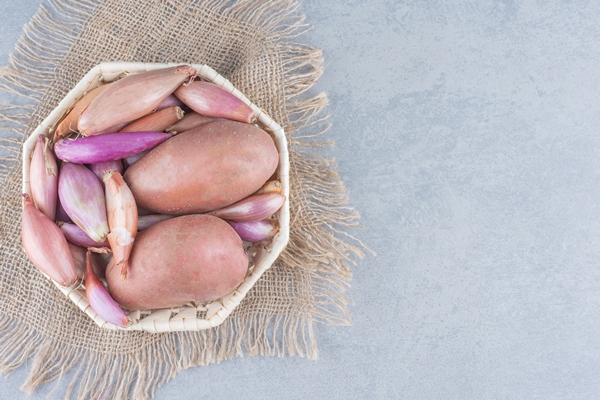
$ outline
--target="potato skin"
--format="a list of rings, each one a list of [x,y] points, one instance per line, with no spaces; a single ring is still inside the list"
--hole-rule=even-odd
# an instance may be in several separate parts
[[[135,241],[129,260],[126,281],[121,278],[119,267],[112,263],[107,267],[106,278],[111,296],[123,307],[134,310],[158,309],[178,306],[188,301],[202,301],[218,299],[230,292],[242,282],[248,270],[248,259],[241,240],[235,231],[224,221],[216,217],[205,215],[187,215],[163,221],[139,233]]]
[[[218,120],[172,137],[155,148],[126,171],[124,179],[129,186],[139,206],[154,212],[177,215],[212,211],[234,203],[250,195],[260,188],[274,173],[278,165],[279,155],[273,139],[264,131],[252,125],[228,120]]]

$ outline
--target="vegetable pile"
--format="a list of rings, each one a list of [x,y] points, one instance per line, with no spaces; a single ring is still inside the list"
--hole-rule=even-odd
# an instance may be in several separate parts
[[[197,78],[197,71],[189,66],[179,66],[130,75],[92,90],[82,97],[55,127],[51,138],[40,135],[31,156],[30,173],[30,194],[23,194],[22,239],[25,252],[34,265],[58,284],[67,287],[77,287],[84,279],[87,298],[93,310],[106,321],[125,328],[132,323],[124,310],[141,310],[175,307],[188,302],[205,302],[218,299],[234,290],[244,279],[248,271],[247,246],[271,239],[278,231],[277,219],[272,217],[285,201],[276,173],[279,157],[274,141],[267,132],[256,125],[254,111],[238,98],[214,84]]]

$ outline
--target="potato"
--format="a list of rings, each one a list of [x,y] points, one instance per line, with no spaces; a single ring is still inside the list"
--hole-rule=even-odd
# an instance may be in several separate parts
[[[133,310],[159,309],[178,306],[188,301],[200,302],[220,298],[235,289],[244,279],[248,269],[248,259],[243,247],[242,241],[230,225],[219,218],[207,215],[187,215],[166,220],[138,233],[130,257],[125,282],[121,277],[120,267],[112,263],[107,267],[106,278],[111,296],[123,307]]]
[[[277,168],[279,156],[275,143],[265,131],[252,125],[228,120],[219,120],[177,135],[156,147],[126,171],[124,179],[129,186],[139,206],[158,213],[180,215],[215,210],[237,202],[258,190],[273,174]]]

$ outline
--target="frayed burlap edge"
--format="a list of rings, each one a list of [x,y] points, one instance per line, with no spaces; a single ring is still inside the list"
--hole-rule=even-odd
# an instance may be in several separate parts
[[[76,372],[67,395],[78,386],[76,398],[151,398],[156,388],[174,377],[177,371],[194,366],[211,364],[245,354],[274,356],[295,355],[317,358],[317,346],[313,332],[313,322],[346,325],[350,323],[347,299],[344,294],[351,280],[350,265],[356,255],[362,258],[364,246],[347,233],[347,228],[355,226],[358,215],[347,203],[345,189],[334,169],[335,163],[311,152],[310,147],[326,144],[314,140],[327,129],[327,117],[323,112],[328,100],[324,94],[306,96],[306,92],[323,73],[321,51],[292,41],[307,29],[302,16],[296,14],[298,5],[292,0],[273,1],[239,1],[233,5],[222,1],[222,11],[264,26],[272,32],[271,39],[279,42],[283,60],[279,77],[285,79],[286,107],[277,114],[285,116],[290,136],[293,199],[290,199],[293,215],[303,215],[302,226],[292,234],[288,247],[279,261],[293,266],[303,262],[308,252],[322,262],[314,263],[313,283],[315,303],[305,317],[247,315],[229,319],[221,326],[211,330],[194,333],[171,333],[134,354],[95,353],[83,348],[65,349],[61,342],[20,323],[14,315],[0,314],[0,373],[8,374],[29,360],[32,368],[22,389],[30,393],[41,385],[61,378],[64,373],[75,368]],[[97,6],[95,2],[56,0],[49,3],[51,8],[41,7],[25,28],[7,67],[0,71],[0,89],[15,95],[15,104],[0,104],[0,128],[10,132],[10,137],[1,140],[0,174],[3,204],[8,175],[21,172],[20,154],[23,141],[46,115],[39,115],[37,105],[44,102],[44,92],[54,78],[55,69],[78,36],[87,19]],[[6,223],[19,224],[20,210],[10,212],[3,208],[0,218]],[[6,235],[0,233],[0,249]]]

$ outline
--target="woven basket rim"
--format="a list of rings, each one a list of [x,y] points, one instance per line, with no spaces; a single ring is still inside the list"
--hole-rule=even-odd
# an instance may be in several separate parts
[[[38,126],[23,144],[23,193],[30,193],[29,178],[30,155],[33,151],[37,137],[41,134],[48,135],[53,132],[53,128],[70,110],[77,100],[90,90],[102,84],[118,79],[126,74],[136,73],[182,65],[189,65],[196,69],[199,76],[220,86],[242,100],[253,109],[259,123],[271,131],[280,156],[277,174],[282,186],[282,193],[285,197],[285,201],[281,209],[276,213],[280,227],[273,240],[257,250],[256,256],[249,262],[253,267],[242,283],[234,291],[220,299],[195,307],[189,304],[167,309],[130,311],[129,315],[135,323],[124,329],[106,321],[92,310],[83,290],[79,288],[66,288],[53,281],[53,283],[99,326],[106,329],[131,331],[138,330],[152,332],[195,331],[212,328],[221,324],[239,304],[260,277],[270,267],[285,248],[289,240],[290,215],[289,210],[289,157],[287,140],[284,129],[262,109],[253,103],[227,79],[206,64],[160,63],[111,62],[105,62],[93,67]],[[197,315],[198,311],[205,313],[205,317],[200,319]]]

